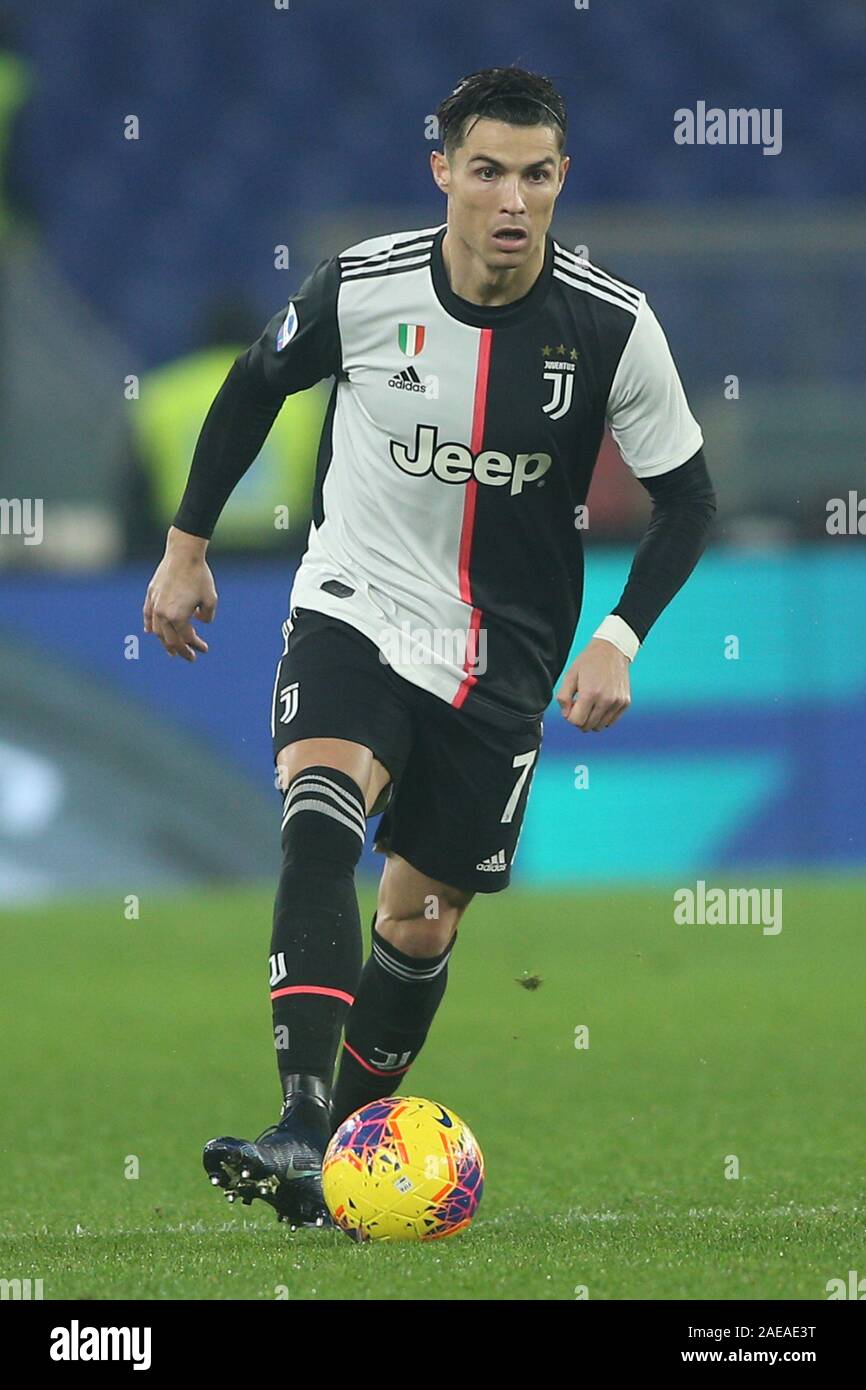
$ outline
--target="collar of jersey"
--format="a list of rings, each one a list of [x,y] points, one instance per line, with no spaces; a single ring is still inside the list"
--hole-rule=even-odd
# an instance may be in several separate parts
[[[520,321],[537,311],[544,302],[552,281],[553,257],[553,239],[548,233],[546,240],[544,265],[537,279],[525,295],[505,305],[491,306],[478,305],[455,294],[449,283],[440,248],[448,227],[446,223],[437,231],[432,246],[430,267],[432,282],[437,299],[448,314],[462,322],[475,327],[491,328]]]

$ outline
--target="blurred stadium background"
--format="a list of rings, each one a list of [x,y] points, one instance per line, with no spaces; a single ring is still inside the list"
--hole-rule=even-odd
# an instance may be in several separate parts
[[[276,808],[269,753],[268,704],[291,576],[305,535],[315,447],[327,385],[289,400],[261,458],[230,503],[211,549],[222,604],[208,657],[187,668],[141,637],[140,606],[207,407],[236,352],[250,341],[318,260],[367,235],[441,222],[446,211],[428,173],[432,111],[463,73],[516,61],[557,79],[569,104],[572,168],[553,224],[556,236],[646,290],[666,329],[704,436],[721,503],[713,548],[635,663],[633,710],[605,740],[583,742],[552,712],[514,877],[518,885],[567,887],[798,870],[860,873],[866,866],[866,801],[862,793],[862,732],[866,718],[866,536],[827,534],[827,501],[864,485],[866,266],[863,118],[866,11],[860,3],[734,0],[700,7],[664,0],[624,4],[518,3],[311,3],[72,0],[63,5],[4,4],[0,18],[0,498],[44,500],[42,541],[0,534],[0,903],[269,879],[277,860]],[[580,644],[618,596],[648,511],[644,494],[606,444],[590,497],[588,586]],[[696,104],[783,108],[783,150],[675,144],[674,110]],[[273,525],[278,504],[288,507],[288,530]]]

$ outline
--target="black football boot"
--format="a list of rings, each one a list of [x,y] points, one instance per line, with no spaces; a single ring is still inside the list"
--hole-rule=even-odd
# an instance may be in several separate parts
[[[245,1206],[258,1197],[274,1208],[280,1221],[288,1221],[292,1227],[329,1227],[333,1225],[322,1194],[321,1172],[322,1158],[332,1131],[329,1088],[319,1077],[297,1074],[287,1078],[286,1096],[279,1122],[265,1130],[254,1142],[228,1137],[213,1139],[203,1149],[203,1164],[213,1186],[223,1189],[230,1204],[239,1198]]]

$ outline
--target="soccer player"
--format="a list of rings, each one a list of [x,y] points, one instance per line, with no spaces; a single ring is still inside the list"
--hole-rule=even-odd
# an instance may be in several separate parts
[[[286,395],[335,378],[321,438],[308,543],[293,583],[274,688],[271,722],[282,799],[282,868],[276,894],[269,965],[274,1034],[283,1098],[280,1120],[253,1142],[223,1136],[204,1147],[205,1172],[233,1200],[261,1197],[294,1225],[329,1224],[321,1190],[321,1157],[332,1131],[357,1107],[398,1090],[424,1043],[442,998],[460,921],[474,894],[506,889],[542,738],[542,717],[568,656],[582,604],[580,515],[607,422],[624,459],[653,498],[652,515],[620,599],[563,677],[556,698],[565,720],[586,733],[614,725],[630,703],[629,667],[654,622],[690,574],[704,546],[716,501],[694,421],[664,335],[643,293],[556,242],[548,230],[569,165],[564,102],[548,79],[510,66],[476,73],[462,80],[437,110],[442,149],[431,154],[432,178],[448,202],[443,225],[372,237],[322,261],[231,369],[202,426],[187,485],[144,605],[144,622],[171,655],[191,661],[208,649],[191,620],[213,621],[218,597],[205,556],[209,538],[231,490],[255,459]],[[384,809],[374,846],[386,856],[366,964],[354,877],[369,818]]]

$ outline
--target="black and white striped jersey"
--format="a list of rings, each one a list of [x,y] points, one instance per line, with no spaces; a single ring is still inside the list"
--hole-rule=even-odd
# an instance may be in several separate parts
[[[456,707],[491,720],[536,719],[546,707],[569,651],[580,611],[583,585],[582,512],[606,421],[629,468],[646,478],[677,468],[702,448],[702,434],[690,411],[667,342],[645,295],[547,237],[543,271],[525,296],[507,305],[484,308],[452,293],[441,255],[444,225],[367,239],[318,264],[289,305],[271,320],[258,345],[269,384],[287,395],[333,375],[335,379],[320,443],[309,540],[292,588],[291,604],[328,613],[353,625],[373,641],[396,672]]]

